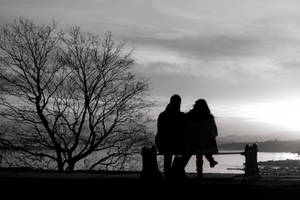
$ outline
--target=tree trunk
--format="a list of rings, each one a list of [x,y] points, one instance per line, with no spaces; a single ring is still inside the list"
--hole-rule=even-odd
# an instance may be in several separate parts
[[[56,153],[57,155],[57,160],[56,158],[57,163],[58,171],[64,171],[62,159],[61,153],[57,151]]]
[[[69,162],[68,163],[67,171],[74,171],[75,166],[75,162],[71,162],[73,161]]]

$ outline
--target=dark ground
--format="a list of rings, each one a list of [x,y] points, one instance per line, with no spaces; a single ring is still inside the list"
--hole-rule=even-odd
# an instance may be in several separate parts
[[[230,174],[204,174],[205,177],[201,180],[197,179],[195,174],[188,174],[187,178],[183,180],[167,180],[163,178],[154,180],[141,180],[139,172],[132,172],[128,173],[122,172],[83,172],[63,173],[47,171],[8,170],[1,169],[0,172],[0,190],[1,197],[5,195],[11,198],[16,197],[24,199],[60,199],[64,197],[66,199],[119,199],[127,198],[134,199],[154,199],[164,197],[167,199],[231,199],[282,199],[287,198],[300,199],[300,177],[264,177],[258,181],[243,181],[242,175],[238,176]]]

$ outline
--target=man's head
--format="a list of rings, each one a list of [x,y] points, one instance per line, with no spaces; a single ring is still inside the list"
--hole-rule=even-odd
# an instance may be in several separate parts
[[[179,104],[180,106],[181,102],[181,97],[179,95],[175,94],[176,95],[171,96],[170,101],[171,104]]]
[[[171,96],[169,105],[173,108],[171,109],[180,110],[181,101],[181,97],[179,95],[175,94]]]

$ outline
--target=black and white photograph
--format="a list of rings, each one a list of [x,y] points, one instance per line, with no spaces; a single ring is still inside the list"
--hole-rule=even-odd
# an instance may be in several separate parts
[[[0,0],[0,198],[17,197],[33,199],[64,198],[131,199],[192,199],[269,199],[300,198],[300,1],[296,0],[68,0]]]

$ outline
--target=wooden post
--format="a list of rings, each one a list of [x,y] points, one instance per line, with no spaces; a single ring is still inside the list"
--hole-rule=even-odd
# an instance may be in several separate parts
[[[140,178],[145,179],[153,179],[162,178],[162,176],[158,168],[157,158],[157,154],[155,146],[153,146],[149,148],[145,147],[142,148],[142,153],[141,151],[142,157],[142,161],[143,167],[142,165],[142,170]]]
[[[256,144],[250,145],[248,143],[245,147],[245,151],[242,153],[245,157],[245,169],[244,180],[246,181],[257,180],[261,179],[261,177],[259,173],[257,161],[257,153],[258,151],[257,146]]]

